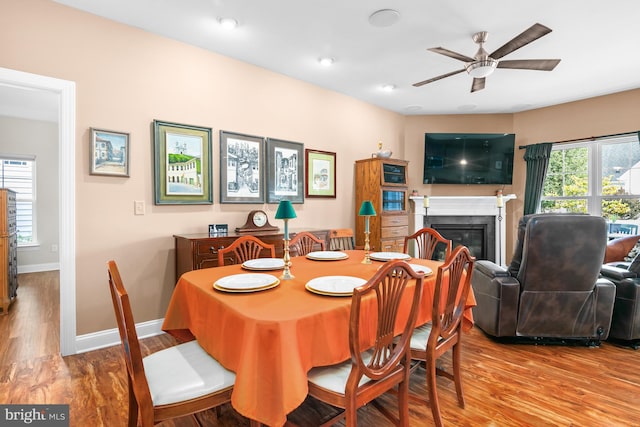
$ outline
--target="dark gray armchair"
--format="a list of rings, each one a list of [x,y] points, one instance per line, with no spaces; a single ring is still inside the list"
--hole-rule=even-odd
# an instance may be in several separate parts
[[[488,261],[477,261],[472,278],[472,285],[477,303],[473,310],[475,324],[489,335],[496,337],[525,337],[537,340],[584,340],[591,345],[597,345],[609,335],[616,288],[612,282],[599,276],[607,241],[607,226],[603,217],[575,214],[535,214],[523,217],[519,223],[517,240],[511,265],[506,269]]]

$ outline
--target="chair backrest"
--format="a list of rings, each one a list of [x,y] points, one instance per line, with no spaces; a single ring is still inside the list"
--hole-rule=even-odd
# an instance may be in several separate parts
[[[218,266],[222,266],[225,265],[225,255],[229,253],[233,253],[233,256],[231,264],[240,264],[248,260],[259,258],[262,251],[265,250],[270,251],[270,255],[273,259],[275,256],[275,245],[266,243],[254,236],[247,235],[237,238],[229,247],[218,249]]]
[[[385,263],[367,283],[353,290],[350,323],[350,347],[352,366],[348,385],[357,386],[363,376],[378,380],[387,376],[409,368],[411,357],[409,345],[421,301],[423,285],[423,275],[415,273],[406,262],[398,260]],[[372,352],[372,358],[367,361],[363,360],[362,353],[363,335],[374,327],[376,331],[376,337]],[[411,305],[409,311],[401,310],[401,304],[411,297]],[[376,301],[375,311],[368,306],[372,298]],[[415,281],[415,287],[409,287],[410,281]],[[364,300],[369,308],[364,309]],[[402,330],[397,334],[399,326]],[[375,321],[375,325],[370,324]]]
[[[452,241],[443,237],[436,229],[425,227],[413,234],[404,238],[403,252],[408,254],[408,246],[410,241],[415,240],[417,253],[413,255],[417,258],[426,259],[430,260],[434,259],[434,255],[438,255],[436,249],[440,248],[440,253],[444,248],[444,256],[439,256],[436,258],[443,258],[440,260],[446,260],[450,255],[452,251]]]
[[[125,357],[129,384],[135,396],[140,412],[144,419],[153,419],[153,403],[149,388],[145,374],[142,355],[133,317],[128,294],[124,287],[116,262],[112,260],[108,262],[108,270],[110,290],[122,346]]]
[[[429,343],[433,348],[450,337],[460,332],[462,323],[462,319],[471,285],[471,279],[476,258],[472,257],[467,247],[458,245],[453,251],[451,255],[443,264],[438,267],[432,310],[432,325]]]
[[[292,256],[302,256],[316,250],[320,250],[324,251],[326,246],[324,241],[320,239],[313,234],[309,232],[298,232],[291,240],[289,244],[290,251]]]
[[[349,228],[343,229],[333,229],[329,231],[329,250],[353,250],[355,247],[353,230]]]

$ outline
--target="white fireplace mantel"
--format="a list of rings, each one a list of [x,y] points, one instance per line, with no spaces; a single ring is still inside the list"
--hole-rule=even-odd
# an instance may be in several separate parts
[[[495,219],[495,228],[496,232],[495,241],[496,246],[495,251],[497,258],[496,263],[501,264],[505,264],[506,254],[506,226],[504,218],[504,211],[508,202],[516,198],[516,194],[507,194],[502,197],[503,206],[499,208],[497,196],[428,196],[428,208],[424,207],[424,196],[411,196],[410,199],[412,203],[412,212],[411,235],[423,227],[425,215],[434,216],[493,216]]]

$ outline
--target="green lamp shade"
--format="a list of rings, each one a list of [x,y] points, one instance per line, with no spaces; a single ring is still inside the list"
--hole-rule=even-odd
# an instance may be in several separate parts
[[[281,200],[275,215],[275,219],[291,219],[297,217],[294,209],[290,200]]]
[[[367,200],[362,202],[362,204],[359,211],[359,216],[376,216],[376,212],[371,202]]]

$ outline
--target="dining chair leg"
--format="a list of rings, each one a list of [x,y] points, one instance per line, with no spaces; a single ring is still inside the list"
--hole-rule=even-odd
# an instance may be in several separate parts
[[[426,380],[428,387],[429,400],[434,421],[434,422],[437,427],[443,427],[440,411],[439,403],[437,395],[436,380],[436,360],[432,357],[428,357],[426,363]]]
[[[403,382],[398,385],[398,394],[399,416],[399,427],[409,427],[409,409],[408,405],[409,399],[409,388],[408,390],[409,381],[407,377]]]
[[[453,374],[459,406],[464,409],[465,404],[462,386],[462,382],[460,370],[460,364],[461,352],[460,343],[457,343],[452,350],[452,354]]]
[[[139,411],[132,384],[130,378],[127,378],[128,384],[128,398],[129,402],[128,423],[128,427],[137,427],[138,421],[138,413]]]

